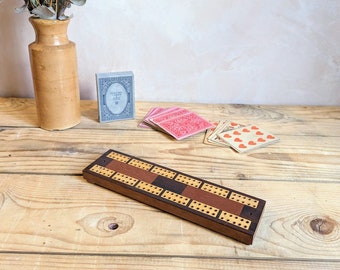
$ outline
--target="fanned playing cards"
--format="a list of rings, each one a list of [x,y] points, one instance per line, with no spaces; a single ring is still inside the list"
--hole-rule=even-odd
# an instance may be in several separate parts
[[[278,142],[279,138],[271,133],[268,132],[256,125],[245,125],[237,123],[232,121],[225,120],[223,121],[217,121],[213,123],[213,127],[207,131],[204,140],[205,144],[220,146],[225,146],[233,148],[236,152],[243,153],[248,152],[260,148],[265,147],[271,144]]]
[[[139,127],[146,128],[151,128],[155,130],[163,132],[170,135],[175,139],[180,140],[204,131],[206,131],[203,143],[210,145],[213,145],[233,148],[236,152],[243,153],[248,152],[280,141],[278,137],[256,125],[246,125],[233,121],[225,120],[209,122],[197,114],[184,108],[176,107],[166,108],[156,107],[150,109],[143,119],[139,124]]]
[[[263,147],[268,145],[279,141],[279,138],[272,134],[264,130],[256,125],[247,126],[224,132],[218,134],[218,137],[228,144],[234,149],[238,152],[244,153],[258,148]]]
[[[196,113],[183,108],[178,107],[166,108],[157,108],[157,107],[149,110],[147,114],[139,125],[141,127],[148,128],[152,128],[170,135],[176,139],[180,140],[204,131],[208,129],[213,127],[213,124],[208,121]]]
[[[222,145],[226,146],[230,146],[227,142],[223,140],[218,136],[220,133],[236,129],[240,127],[245,126],[235,122],[229,121],[225,120],[227,121],[220,121],[216,123],[216,121],[214,124],[216,127],[210,130],[206,135],[207,139],[206,140],[212,144]]]

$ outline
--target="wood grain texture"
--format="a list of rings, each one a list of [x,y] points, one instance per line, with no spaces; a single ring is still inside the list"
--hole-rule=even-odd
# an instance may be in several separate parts
[[[85,269],[100,269],[145,270],[158,269],[162,270],[169,269],[195,269],[210,270],[241,269],[267,270],[278,269],[285,270],[300,269],[317,270],[321,269],[326,270],[330,270],[339,269],[340,264],[338,262],[312,261],[270,260],[234,259],[212,258],[195,258],[175,257],[131,256],[122,256],[111,254],[100,256],[86,255],[69,255],[47,254],[43,255],[37,254],[0,254],[1,265],[3,270],[11,269],[20,269],[24,270],[39,269]]]
[[[339,269],[340,239],[340,107],[266,106],[156,103],[136,102],[136,119],[102,124],[97,123],[96,101],[82,101],[82,123],[75,128],[60,132],[49,132],[37,128],[33,99],[4,99],[0,99],[0,251],[1,269],[71,269],[76,267],[110,269],[114,267],[121,269],[250,269]],[[248,246],[107,190],[87,183],[81,175],[82,169],[110,148],[136,156],[233,189],[265,199],[267,203],[253,245]],[[245,154],[239,154],[228,148],[213,147],[203,144],[203,133],[181,141],[176,141],[159,132],[137,128],[137,124],[150,107],[159,106],[167,107],[178,105],[195,111],[208,119],[230,119],[245,123],[255,123],[280,137],[279,143]],[[118,230],[111,229],[114,223],[119,223]]]
[[[320,258],[337,260],[340,247],[339,221],[340,217],[338,206],[340,191],[334,183],[296,183],[252,181],[232,182],[222,182],[221,184],[267,198],[267,205],[262,217],[253,245],[249,247],[200,227],[115,193],[88,183],[80,176],[32,175],[20,175],[2,174],[0,184],[1,196],[0,227],[0,249],[8,251],[30,252],[97,253],[140,254],[176,256],[180,254],[184,256],[207,256],[229,258],[236,256],[255,258],[263,258],[280,257],[294,259],[307,259]],[[310,223],[318,218],[333,223],[333,229],[323,234]],[[121,229],[112,231],[108,225],[119,222]],[[332,196],[328,196],[332,189]]]
[[[176,269],[191,269],[214,270],[222,270],[226,269],[235,270],[245,270],[249,269],[260,270],[271,270],[275,269],[288,270],[294,269],[325,270],[333,270],[339,268],[339,263],[330,261],[311,261],[277,260],[273,259],[267,260],[258,259],[254,260],[250,259],[206,258],[176,257],[128,256],[121,256],[113,254],[101,255],[103,256],[82,254],[81,256],[74,254],[61,255],[57,254],[0,254],[1,269],[6,270],[18,269],[22,270],[41,269],[48,269],[52,270],[57,269],[103,269],[140,270],[161,269],[159,270]]]

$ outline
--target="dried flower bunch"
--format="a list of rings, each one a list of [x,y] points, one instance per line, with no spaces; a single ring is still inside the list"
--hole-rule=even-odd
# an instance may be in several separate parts
[[[20,13],[27,9],[28,9],[30,13],[37,17],[42,19],[57,20],[64,20],[68,18],[64,13],[67,8],[71,7],[72,4],[79,6],[85,5],[86,0],[24,0],[25,4],[21,7],[16,9],[17,12]]]

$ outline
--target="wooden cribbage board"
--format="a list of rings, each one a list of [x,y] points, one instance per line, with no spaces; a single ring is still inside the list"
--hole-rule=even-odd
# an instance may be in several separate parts
[[[93,183],[155,207],[192,222],[237,240],[246,244],[252,244],[255,232],[265,205],[265,201],[260,199],[204,180],[130,155],[113,150],[109,150],[83,170],[83,176],[88,182]]]

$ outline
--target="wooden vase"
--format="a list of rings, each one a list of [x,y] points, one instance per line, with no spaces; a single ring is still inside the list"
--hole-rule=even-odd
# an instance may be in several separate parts
[[[29,20],[33,26],[36,36],[36,40],[29,45],[29,51],[31,68],[36,104],[39,126],[44,129],[49,130],[62,130],[73,127],[79,123],[81,115],[80,110],[80,101],[78,77],[76,49],[75,43],[68,40],[67,31],[69,20],[47,20],[31,17]]]

